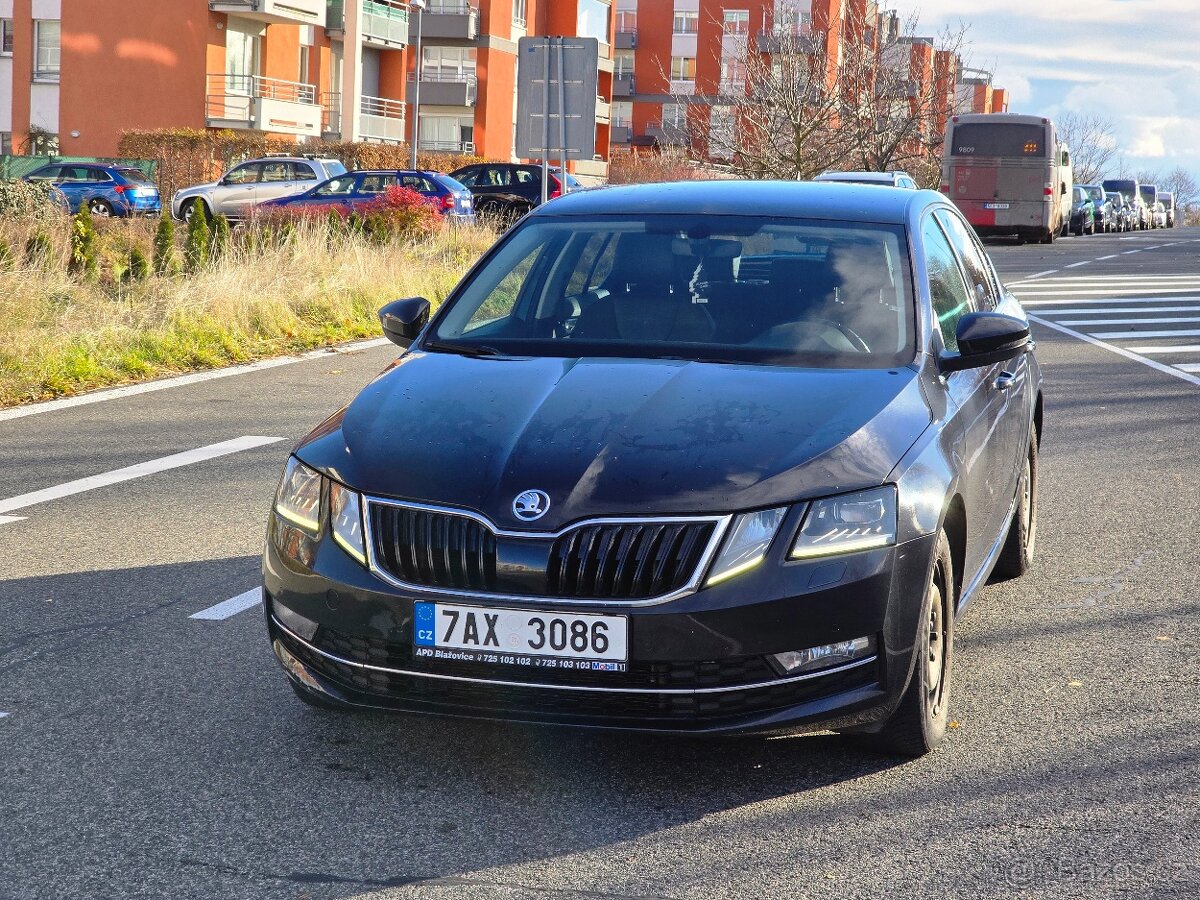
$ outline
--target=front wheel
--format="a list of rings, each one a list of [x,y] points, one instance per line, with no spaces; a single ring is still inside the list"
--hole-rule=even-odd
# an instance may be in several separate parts
[[[195,214],[203,214],[207,220],[211,220],[211,216],[205,203],[202,200],[196,199],[185,201],[181,211],[181,217],[185,223],[189,223]]]
[[[935,749],[944,738],[948,723],[949,683],[952,669],[954,620],[956,601],[952,558],[946,532],[940,532],[937,539],[933,569],[923,602],[914,649],[915,660],[910,680],[898,707],[875,737],[883,748],[898,755],[919,757]]]
[[[1034,556],[1038,519],[1038,451],[1037,436],[1035,431],[1030,437],[1021,476],[1019,480],[1015,505],[1006,540],[993,571],[993,579],[998,581],[1021,577],[1031,567]]]

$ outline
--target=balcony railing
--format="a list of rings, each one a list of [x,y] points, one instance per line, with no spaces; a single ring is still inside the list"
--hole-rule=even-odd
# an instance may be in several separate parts
[[[636,49],[638,42],[636,29],[618,30],[615,36],[615,49]]]
[[[635,91],[635,84],[633,72],[620,72],[613,75],[613,97],[629,97],[634,95]]]
[[[402,0],[362,0],[362,35],[364,43],[393,47],[406,46],[409,40],[409,14],[407,4]],[[344,32],[344,10],[345,0],[328,0],[326,30],[331,33]]]
[[[238,15],[266,23],[295,24],[319,24],[326,13],[326,0],[209,0],[208,6],[211,11]]]
[[[419,148],[426,151],[468,154],[475,154],[475,144],[471,141],[446,141],[422,139],[419,142]]]
[[[206,118],[209,123],[219,123],[226,127],[252,128],[265,131],[317,137],[321,132],[322,109],[317,102],[317,90],[315,85],[249,75],[217,73],[207,75]]]
[[[464,0],[430,0],[429,5],[424,14],[422,26],[424,36],[429,39],[456,40],[475,40],[479,30],[479,10]]]
[[[474,73],[423,68],[421,74],[421,104],[456,106],[470,106],[475,104],[477,93],[477,79]],[[413,83],[414,77],[410,72],[408,81]],[[409,86],[409,97],[413,87]]]
[[[401,143],[405,141],[406,123],[406,104],[402,101],[386,98],[363,96],[360,101],[359,135],[363,141],[386,143]],[[343,135],[341,111],[341,95],[336,93],[326,93],[321,96],[324,115],[323,133],[330,135]]]

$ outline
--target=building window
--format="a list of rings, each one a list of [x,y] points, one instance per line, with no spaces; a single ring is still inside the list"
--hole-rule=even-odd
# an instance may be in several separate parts
[[[619,77],[628,77],[633,75],[634,71],[635,55],[633,50],[616,50],[614,56],[614,74]]]
[[[609,3],[598,0],[579,0],[577,23],[577,36],[582,37],[592,37],[605,44],[610,43],[609,36],[609,24],[611,9]]]
[[[0,55],[11,56],[13,52],[14,44],[14,21],[10,18],[0,19]]]
[[[35,20],[35,63],[34,78],[41,80],[57,80],[60,72],[61,55],[60,44],[60,20]]]
[[[637,32],[637,10],[623,10],[619,9],[616,16],[616,32],[623,33],[633,34]]]
[[[0,132],[0,155],[12,155],[13,151],[12,132]]]
[[[662,126],[672,128],[684,128],[687,124],[687,106],[684,104],[664,104],[662,108]]]
[[[744,62],[738,59],[725,57],[721,59],[721,90],[744,90],[746,82],[746,67]]]
[[[513,23],[521,27],[525,27],[527,20],[527,0],[514,0],[513,7]]]
[[[696,70],[696,59],[685,57],[672,57],[671,64],[671,81],[694,81]]]
[[[673,33],[678,34],[696,34],[698,30],[699,12],[694,10],[676,10],[674,13],[673,24]]]
[[[744,10],[726,9],[723,15],[723,30],[725,34],[747,34],[749,31],[749,10]]]
[[[611,106],[611,124],[615,127],[631,127],[632,121],[633,103],[629,101],[614,101]]]
[[[471,80],[476,77],[477,69],[476,47],[443,46],[423,46],[422,79],[432,81],[456,81]]]
[[[42,156],[54,156],[59,154],[59,142],[57,134],[44,131],[31,130],[28,143],[29,155]]]

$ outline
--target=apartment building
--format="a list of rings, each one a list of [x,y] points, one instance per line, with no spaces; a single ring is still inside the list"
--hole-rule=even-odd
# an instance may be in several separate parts
[[[796,46],[796,38],[821,40],[816,49],[823,53],[832,82],[848,40],[862,46],[889,46],[898,51],[888,63],[908,69],[913,97],[934,93],[940,134],[948,117],[961,110],[961,99],[970,87],[971,107],[990,112],[1008,108],[1004,91],[990,86],[976,97],[973,70],[962,70],[961,61],[952,52],[936,49],[931,39],[904,37],[897,12],[881,10],[876,0],[616,0],[616,26],[611,130],[613,150],[655,145],[680,145],[690,142],[698,131],[732,128],[736,95],[745,88],[747,53],[770,53],[782,44]]]
[[[597,137],[600,159],[578,162],[580,174],[603,174],[607,157],[615,11],[610,0],[331,0],[127,0],[102,4],[94,0],[0,0],[0,136],[6,152],[115,156],[121,132],[130,129],[177,128],[251,129],[302,142],[314,138],[399,142],[413,137],[417,36],[421,42],[419,143],[423,149],[511,158],[515,134],[517,40],[526,34],[596,36],[601,45]]]

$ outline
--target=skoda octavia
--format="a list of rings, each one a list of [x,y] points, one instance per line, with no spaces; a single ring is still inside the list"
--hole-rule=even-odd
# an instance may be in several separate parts
[[[385,333],[406,351],[354,399],[302,440],[287,461],[270,517],[263,572],[267,625],[273,649],[301,700],[317,705],[692,734],[781,733],[828,728],[869,734],[893,752],[918,756],[943,738],[950,700],[955,617],[991,577],[1017,577],[1032,563],[1037,523],[1037,451],[1042,422],[1042,382],[1026,319],[957,209],[933,192],[831,184],[717,182],[611,188],[568,195],[534,211],[484,255],[433,316],[424,298],[398,299],[380,311]]]

